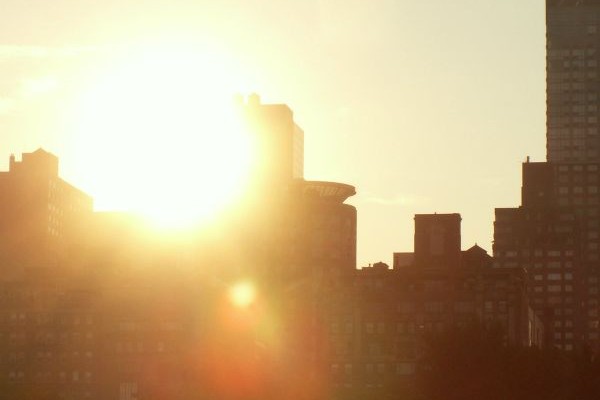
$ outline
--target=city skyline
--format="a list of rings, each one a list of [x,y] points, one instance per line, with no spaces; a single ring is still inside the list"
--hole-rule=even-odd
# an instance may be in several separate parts
[[[493,208],[516,206],[519,202],[520,164],[528,154],[536,161],[545,160],[545,74],[544,1],[524,5],[514,1],[498,4],[492,2],[441,4],[378,3],[367,8],[359,3],[306,2],[301,5],[290,2],[260,8],[236,2],[220,5],[182,3],[176,8],[157,2],[152,9],[139,9],[136,2],[126,2],[116,19],[110,4],[84,10],[73,2],[61,1],[51,13],[41,5],[37,15],[16,2],[10,4],[11,23],[1,23],[4,42],[0,44],[3,69],[0,124],[3,140],[0,158],[4,164],[10,154],[31,151],[41,146],[61,157],[62,177],[85,190],[89,187],[72,151],[73,126],[68,101],[78,97],[79,84],[90,70],[90,59],[109,63],[111,57],[97,56],[108,48],[124,48],[145,38],[168,37],[179,44],[181,38],[199,37],[232,65],[242,64],[246,85],[221,89],[260,93],[265,102],[288,103],[305,134],[305,178],[349,183],[357,188],[357,196],[350,201],[358,208],[358,267],[381,260],[391,264],[392,252],[412,249],[413,215],[418,213],[459,212],[463,219],[463,248],[476,242],[491,253]],[[52,12],[63,13],[70,6],[74,17],[64,17],[61,26],[52,23]]]
[[[0,98],[0,360],[0,393],[11,398],[54,399],[146,398],[248,400],[286,397],[301,400],[540,398],[588,400],[600,398],[600,80],[600,0],[539,0],[534,4],[463,0],[453,3],[380,0],[366,5],[358,0],[293,2],[160,0],[82,5],[74,0],[59,0],[53,6],[11,3],[8,17],[0,20]]]

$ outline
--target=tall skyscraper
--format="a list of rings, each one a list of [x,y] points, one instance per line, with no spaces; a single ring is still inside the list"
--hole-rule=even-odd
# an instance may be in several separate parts
[[[544,320],[547,343],[568,351],[587,346],[600,350],[599,330],[600,312],[599,304],[600,254],[600,151],[599,110],[600,82],[598,78],[600,55],[600,0],[546,0],[547,42],[547,162],[527,162],[523,164],[522,204],[519,208],[497,208],[494,226],[494,254],[497,266],[504,267],[522,266],[528,268],[529,290],[532,306]]]
[[[549,162],[600,162],[600,100],[600,0],[547,0],[546,14],[547,36],[547,158]]]

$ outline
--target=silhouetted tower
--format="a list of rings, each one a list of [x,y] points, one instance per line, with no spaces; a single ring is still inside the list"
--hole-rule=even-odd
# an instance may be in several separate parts
[[[600,83],[600,0],[547,0],[546,12],[547,40],[547,156],[548,162],[600,162],[600,103],[599,99]]]
[[[286,104],[261,104],[259,95],[253,94],[248,96],[247,103],[242,103],[243,116],[255,147],[256,153],[254,170],[256,182],[264,184],[287,184],[293,179],[302,179],[304,170],[304,135],[302,130],[294,121],[292,110]]]
[[[414,249],[415,262],[417,266],[456,268],[460,267],[461,251],[461,219],[460,214],[455,213],[453,214],[419,214],[415,215],[415,226]]]
[[[92,213],[93,203],[91,197],[61,179],[58,175],[58,157],[41,149],[29,153],[23,153],[21,161],[17,161],[12,154],[9,160],[9,172],[0,172],[0,244],[3,257],[29,258],[58,253],[74,243],[81,241],[84,231],[88,229],[87,222]]]
[[[600,70],[600,0],[546,0],[547,47],[547,162],[525,162],[523,166],[522,205],[518,208],[497,208],[494,226],[494,249],[495,265],[502,267],[525,267],[528,271],[530,297],[533,308],[544,319],[547,343],[568,351],[587,345],[600,351],[600,310],[599,306],[600,254],[600,140],[599,122]]]

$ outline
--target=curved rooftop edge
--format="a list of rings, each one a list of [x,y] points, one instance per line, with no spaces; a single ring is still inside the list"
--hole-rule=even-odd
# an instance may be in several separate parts
[[[305,180],[299,182],[301,185],[303,196],[316,198],[322,201],[327,201],[343,203],[348,198],[356,194],[356,191],[354,186],[342,183],[325,181],[303,181]]]

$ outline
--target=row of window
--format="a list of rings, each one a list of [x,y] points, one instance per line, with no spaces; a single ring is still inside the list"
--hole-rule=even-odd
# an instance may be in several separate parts
[[[521,255],[526,256],[532,255],[536,257],[560,257],[564,255],[566,257],[570,257],[574,255],[574,250],[563,250],[565,251],[557,250],[548,250],[544,251],[540,249],[536,249],[532,251],[528,249],[521,250]],[[507,250],[503,252],[500,251],[496,253],[497,256],[504,256],[508,258],[513,258],[518,256],[519,252],[516,250]]]
[[[403,362],[392,364],[391,366],[384,363],[368,363],[361,365],[364,372],[368,374],[385,374],[391,367],[397,375],[409,375],[415,373],[415,364],[411,362]],[[347,363],[341,364],[335,363],[330,365],[331,373],[338,374],[342,372],[348,375],[354,374],[355,370],[353,363]]]
[[[559,198],[557,202],[559,206],[578,205],[596,205],[600,204],[597,196],[589,197],[585,199],[581,197],[572,198],[564,197]],[[596,222],[591,220],[595,226]],[[591,226],[591,224],[587,224]]]
[[[585,136],[594,136],[598,134],[598,127],[593,127],[583,128],[579,127],[575,128],[567,127],[561,128],[553,128],[548,130],[548,137],[551,143],[557,143],[560,139],[564,138],[566,139],[571,138],[582,139],[587,137]],[[591,164],[587,166],[586,170],[590,172],[596,172],[599,166],[595,164]],[[559,172],[564,173],[569,173],[568,166],[562,164],[559,168]],[[594,174],[585,174],[589,177],[598,177]],[[567,167],[566,171],[560,168],[563,167]],[[582,170],[573,172],[584,172]],[[581,174],[577,173],[576,176],[580,176]],[[577,165],[578,167],[582,167],[581,165]],[[593,107],[596,108],[595,104]]]
[[[551,293],[570,292],[574,291],[572,285],[564,285],[564,289],[562,285],[549,285],[547,286],[535,286],[534,288],[534,292],[537,293],[542,293],[545,291]]]
[[[569,49],[561,48],[563,49],[548,49],[547,54],[548,58],[552,59],[572,56],[575,57],[582,57],[585,55],[592,56],[596,54],[596,48],[589,48],[585,49],[581,48]],[[593,31],[595,34],[597,29],[595,25],[591,25],[587,27],[588,32]]]
[[[546,279],[551,281],[568,280],[572,280],[573,278],[573,274],[569,272],[563,274],[559,273],[549,273],[546,275]],[[544,279],[544,275],[540,274],[536,274],[535,276],[534,274],[534,280],[539,281],[543,280]]]
[[[589,194],[594,194],[598,193],[598,186],[594,185],[591,185],[586,187],[578,186],[571,187],[567,186],[560,186],[558,189],[558,193],[561,195],[565,195],[570,193],[577,194],[583,194],[587,192]]]
[[[150,348],[142,342],[124,342],[122,343],[120,342],[115,345],[115,349],[117,353],[141,353],[147,351],[165,352],[165,342],[158,342],[152,345]]]
[[[585,77],[592,78],[598,77],[595,71],[569,70],[571,71],[562,71],[564,72],[553,71],[548,74],[547,81],[549,83],[556,83],[571,80],[581,80],[587,78]],[[595,100],[595,98],[591,98],[590,100]]]
[[[0,323],[4,322],[13,323],[20,322],[24,323],[29,319],[33,319],[37,325],[55,324],[59,324],[62,326],[67,326],[90,325],[94,324],[94,317],[91,315],[84,316],[60,315],[45,313],[33,313],[17,312],[1,313],[0,311]],[[21,300],[25,301],[30,298],[33,299],[38,299],[39,296],[35,295],[30,295],[26,293],[19,293]],[[10,296],[14,299],[17,294],[14,293]]]
[[[591,67],[593,68],[598,66],[598,62],[596,58],[592,58],[587,60],[579,59],[574,59],[570,60],[566,59],[559,59],[549,60],[549,65],[548,63],[549,70],[554,71],[561,68],[561,67],[567,69],[572,68],[576,68]]]
[[[552,114],[548,118],[548,125],[552,127],[560,126],[562,125],[567,126],[571,123],[577,123],[584,124],[582,123],[594,124],[598,124],[598,118],[595,116],[591,116],[585,117],[581,115],[565,116],[559,116]],[[571,85],[565,84],[561,84],[561,86],[573,86],[573,89],[583,90],[583,84],[575,84]]]

